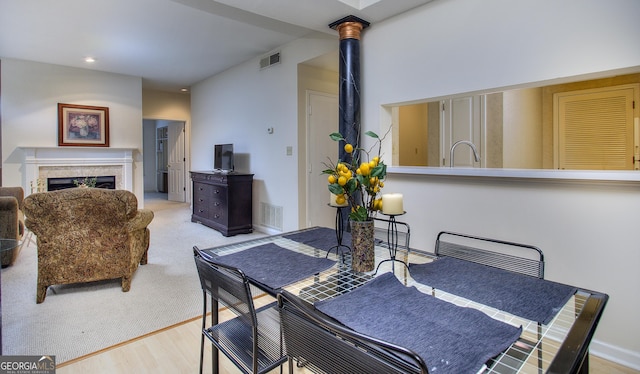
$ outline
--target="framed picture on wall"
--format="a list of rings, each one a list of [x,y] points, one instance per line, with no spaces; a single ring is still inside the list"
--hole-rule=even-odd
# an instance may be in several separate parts
[[[58,146],[76,146],[105,147],[109,147],[109,107],[104,107],[69,104],[58,103]]]

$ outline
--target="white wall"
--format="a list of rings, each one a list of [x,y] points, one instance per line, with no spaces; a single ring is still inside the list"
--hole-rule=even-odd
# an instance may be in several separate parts
[[[640,50],[635,39],[640,33],[640,2],[632,0],[573,0],[560,2],[552,0],[487,0],[439,0],[366,29],[362,41],[362,121],[364,129],[383,133],[390,122],[390,116],[382,105],[437,97],[499,87],[508,87],[596,72],[640,66]],[[515,179],[391,174],[385,186],[386,192],[403,192],[408,213],[403,217],[412,227],[412,247],[431,249],[439,230],[449,230],[533,244],[542,248],[547,260],[546,278],[608,293],[611,297],[591,347],[593,352],[640,369],[640,323],[636,317],[640,308],[640,294],[636,291],[640,283],[640,231],[637,227],[637,217],[640,210],[640,188],[639,184],[562,182],[543,180],[524,181]]]
[[[260,203],[264,202],[283,208],[283,230],[298,229],[298,157],[303,156],[298,149],[298,87],[297,64],[335,49],[338,42],[336,38],[315,34],[280,47],[282,63],[259,71],[259,57],[230,69],[193,86],[191,98],[192,132],[191,140],[192,170],[213,170],[213,146],[217,143],[233,143],[236,156],[236,171],[254,173],[253,214],[254,226],[259,224]],[[292,156],[286,155],[286,146],[293,146]],[[274,128],[274,134],[266,133],[269,126]]]
[[[2,58],[2,99],[2,167],[3,186],[22,186],[28,194],[29,181],[25,181],[22,169],[23,153],[19,147],[58,147],[58,103],[89,105],[109,107],[110,131],[110,147],[139,149],[134,154],[133,174],[133,191],[142,207],[143,201],[142,165],[142,99],[141,78],[62,66]]]

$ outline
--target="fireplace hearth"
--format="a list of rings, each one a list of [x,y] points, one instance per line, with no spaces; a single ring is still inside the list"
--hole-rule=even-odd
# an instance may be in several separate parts
[[[47,178],[47,191],[52,191],[64,189],[77,187],[77,184],[82,182],[86,179],[88,180],[96,178],[96,183],[95,188],[114,189],[116,188],[116,176],[79,176],[77,177],[69,177]]]

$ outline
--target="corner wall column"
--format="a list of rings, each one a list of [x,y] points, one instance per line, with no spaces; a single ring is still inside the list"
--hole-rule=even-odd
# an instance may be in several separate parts
[[[339,32],[340,41],[339,84],[339,132],[343,135],[347,142],[355,145],[360,143],[360,134],[361,130],[360,115],[360,35],[362,30],[370,25],[368,22],[353,16],[348,16],[330,24],[329,27]],[[345,152],[341,145],[339,148],[339,158],[344,161],[351,162],[351,156]]]

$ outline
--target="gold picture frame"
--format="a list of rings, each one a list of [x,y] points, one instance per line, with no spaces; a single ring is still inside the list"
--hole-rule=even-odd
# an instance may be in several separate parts
[[[105,107],[81,105],[68,104],[58,103],[58,146],[65,146],[109,147],[109,108]]]

